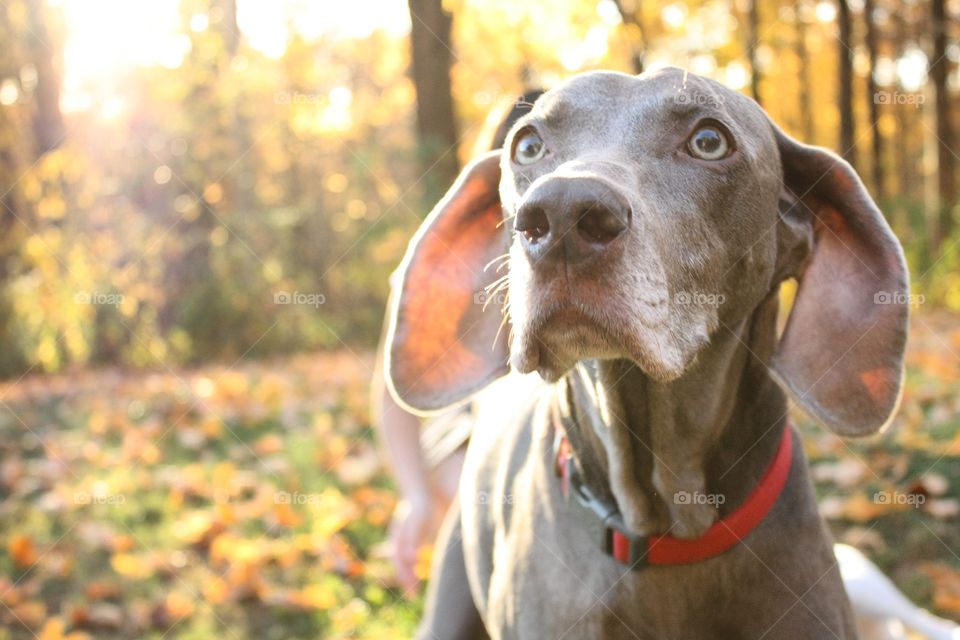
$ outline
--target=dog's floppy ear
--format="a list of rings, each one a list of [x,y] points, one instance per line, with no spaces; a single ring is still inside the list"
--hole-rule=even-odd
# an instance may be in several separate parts
[[[500,304],[486,304],[485,287],[497,279],[496,269],[487,265],[508,251],[508,233],[503,222],[498,186],[500,178],[499,151],[482,155],[464,169],[456,182],[428,216],[410,243],[399,271],[400,281],[394,290],[387,344],[386,368],[390,385],[397,399],[411,409],[423,412],[440,409],[464,399],[507,371],[508,347],[505,332],[499,332],[502,317]]]
[[[851,165],[827,150],[800,144],[773,125],[783,168],[784,188],[796,199],[789,214],[795,229],[798,218],[812,227],[813,250],[798,271],[799,288],[793,307],[773,360],[772,367],[781,382],[804,408],[840,436],[859,436],[875,433],[889,421],[898,404],[903,374],[903,358],[908,322],[908,275],[901,247]],[[785,220],[781,211],[781,229]]]

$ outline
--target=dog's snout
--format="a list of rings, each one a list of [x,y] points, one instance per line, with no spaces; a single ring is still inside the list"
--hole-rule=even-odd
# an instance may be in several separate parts
[[[547,180],[535,187],[518,209],[514,228],[520,234],[526,254],[536,262],[546,259],[576,263],[603,255],[611,244],[629,228],[632,216],[629,204],[614,188],[595,178],[580,178],[556,177]]]

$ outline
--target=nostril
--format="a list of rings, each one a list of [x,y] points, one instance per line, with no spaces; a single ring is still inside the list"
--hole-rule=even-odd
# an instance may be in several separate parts
[[[534,243],[541,239],[549,233],[550,225],[545,212],[539,207],[531,207],[523,209],[518,213],[514,227],[515,231],[523,234],[527,241]]]
[[[610,242],[622,233],[627,228],[623,220],[606,206],[595,204],[583,210],[578,217],[577,228],[586,239],[594,243],[605,244]]]

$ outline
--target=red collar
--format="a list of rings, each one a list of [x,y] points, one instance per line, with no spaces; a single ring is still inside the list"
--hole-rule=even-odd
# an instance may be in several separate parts
[[[572,450],[565,436],[557,430],[555,469],[561,480],[561,489],[568,504],[584,509],[600,528],[601,545],[605,552],[620,562],[636,568],[648,565],[670,565],[694,563],[714,557],[730,549],[747,536],[760,524],[775,504],[785,485],[791,468],[792,454],[792,428],[787,424],[778,449],[764,475],[747,499],[735,510],[714,524],[701,536],[695,539],[680,539],[666,534],[647,537],[635,535],[627,531],[617,506],[611,506],[596,498],[581,481],[573,460]],[[571,492],[576,499],[569,501]]]

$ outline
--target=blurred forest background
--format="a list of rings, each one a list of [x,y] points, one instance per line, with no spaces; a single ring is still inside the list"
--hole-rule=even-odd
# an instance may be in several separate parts
[[[411,0],[412,15],[400,0],[340,4],[322,1],[164,0],[149,3],[112,0],[5,0],[0,8],[0,335],[0,375],[19,375],[32,367],[51,372],[71,364],[112,363],[148,367],[289,352],[295,349],[375,344],[388,277],[413,230],[468,157],[486,112],[530,86],[548,87],[570,73],[598,67],[633,72],[675,63],[751,94],[793,135],[842,152],[857,167],[908,249],[918,290],[931,302],[960,308],[958,261],[956,109],[960,95],[955,1],[937,0],[710,1],[566,0],[548,3],[468,0]]]
[[[960,223],[957,202],[960,1],[954,0],[408,0],[0,0],[0,345],[0,506],[0,640],[29,639],[410,637],[422,603],[397,586],[382,542],[397,497],[377,454],[366,399],[389,276],[415,228],[473,152],[487,113],[533,87],[549,87],[572,73],[597,67],[633,72],[674,63],[752,95],[795,137],[839,151],[856,166],[907,249],[916,297],[903,405],[892,431],[865,442],[845,443],[797,415],[825,515],[838,538],[862,548],[916,601],[946,616],[960,617],[960,314]]]

